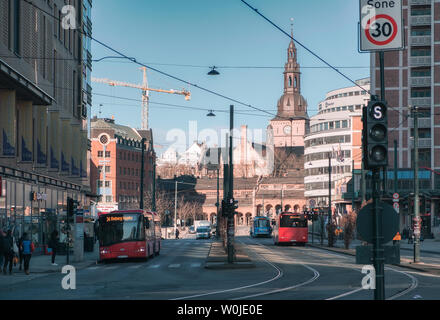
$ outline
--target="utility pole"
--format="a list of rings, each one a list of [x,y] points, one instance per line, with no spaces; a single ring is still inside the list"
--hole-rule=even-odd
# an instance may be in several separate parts
[[[178,183],[176,178],[175,185],[175,202],[174,219],[174,234],[176,234],[177,226],[177,191]]]
[[[354,194],[355,196],[355,176],[354,172],[355,162],[353,159],[352,164],[352,211],[354,214],[355,210],[355,199]]]
[[[230,107],[230,119],[229,154],[229,188],[228,190],[229,194],[228,199],[229,203],[229,207],[232,209],[228,212],[227,235],[227,245],[228,259],[228,263],[232,264],[234,259],[234,243],[233,245],[234,237],[234,228],[235,230],[234,221],[235,212],[234,207],[234,192],[233,183],[234,179],[233,152],[233,140],[234,118],[234,107],[232,104]]]
[[[397,140],[394,140],[394,194],[398,193],[398,160],[397,156],[398,148],[398,144]],[[399,215],[399,232],[401,232],[401,223],[400,214]],[[400,209],[399,212],[400,213]]]
[[[140,186],[140,209],[143,210],[144,208],[144,162],[145,154],[144,156],[145,150],[145,146],[146,140],[147,139],[143,138],[141,143],[142,145],[141,159],[141,163]]]
[[[418,174],[419,170],[419,161],[418,142],[419,138],[418,127],[418,107],[413,107],[414,125],[414,195],[415,193],[414,200],[414,262],[419,264],[420,260],[420,214],[419,209],[420,211],[419,190],[419,178]]]
[[[156,212],[156,159],[154,159],[153,175],[153,179],[152,196],[152,211],[155,212]]]
[[[220,235],[219,236],[220,230],[220,213],[219,206],[220,208],[219,191],[219,185],[220,165],[220,161],[218,161],[217,172],[217,198],[216,207],[217,211],[216,220],[216,238],[219,239]]]
[[[332,221],[332,199],[331,195],[332,191],[332,171],[331,156],[331,152],[329,152],[329,159],[328,157],[329,163],[328,169],[329,173],[329,182],[328,186],[329,190],[329,199],[328,216],[328,224],[330,225]]]

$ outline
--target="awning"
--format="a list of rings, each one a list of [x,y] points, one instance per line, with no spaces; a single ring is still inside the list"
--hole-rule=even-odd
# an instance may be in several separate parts
[[[34,105],[42,105],[47,106],[52,104],[54,99],[43,91],[37,86],[32,82],[11,67],[0,59],[0,89],[4,89],[15,90],[17,97],[23,100],[28,100],[32,101]]]

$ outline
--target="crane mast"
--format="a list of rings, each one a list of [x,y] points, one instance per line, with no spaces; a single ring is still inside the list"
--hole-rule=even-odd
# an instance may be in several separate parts
[[[148,88],[148,83],[146,70],[147,70],[146,66],[139,69],[143,71],[143,81],[142,85],[135,84],[104,78],[96,78],[92,77],[92,81],[96,83],[102,83],[107,84],[111,86],[116,86],[134,88],[142,90],[142,121],[141,130],[149,130],[149,93],[150,91],[162,93],[174,94],[181,95],[185,96],[186,101],[190,100],[191,94],[189,91],[183,90],[180,91],[171,89],[169,90],[158,89]]]

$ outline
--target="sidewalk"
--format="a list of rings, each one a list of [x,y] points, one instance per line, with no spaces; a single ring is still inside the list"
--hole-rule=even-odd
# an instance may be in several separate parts
[[[66,266],[66,255],[57,255],[55,263],[59,266],[52,266],[51,260],[51,256],[47,255],[36,255],[32,257],[30,263],[30,274],[60,273],[65,264]],[[79,262],[75,262],[73,254],[69,254],[69,265],[74,266],[78,270],[83,269],[96,264],[99,257],[98,249],[99,250],[98,242],[95,242],[94,252],[84,252],[84,256],[83,261]],[[24,275],[24,271],[19,271],[19,267],[18,265],[12,269],[14,274],[23,273]],[[0,282],[1,280],[1,274],[0,276]]]
[[[311,243],[312,239],[310,234],[309,237],[309,245],[326,250],[340,253],[350,255],[356,257],[356,246],[361,246],[361,241],[357,240],[353,240],[350,245],[349,249],[345,249],[343,240],[337,240],[333,248],[329,248],[327,239],[324,239],[322,247],[320,244],[320,238],[316,236],[314,238],[314,243]],[[429,264],[421,262],[416,264],[412,260],[401,258],[401,263],[397,266],[433,274],[440,275],[440,265],[434,264]],[[438,254],[440,255],[440,242],[432,239],[428,239],[421,243],[421,252],[429,253]],[[401,250],[413,250],[413,244],[408,244],[407,241],[401,241]]]

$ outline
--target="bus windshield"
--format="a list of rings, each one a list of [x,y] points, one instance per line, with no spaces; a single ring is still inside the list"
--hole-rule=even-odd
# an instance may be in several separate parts
[[[280,227],[283,228],[306,228],[307,226],[307,220],[305,219],[301,219],[300,217],[292,215],[282,215],[280,219]]]
[[[210,231],[208,227],[199,227],[196,232],[199,233],[208,233]]]
[[[143,228],[143,216],[138,214],[108,214],[100,217],[100,222],[99,226],[100,228],[99,237],[101,246],[108,246],[119,243],[123,242],[136,241],[140,241],[145,240],[145,234]]]
[[[269,220],[263,219],[259,219],[255,221],[255,227],[263,228],[267,228],[270,227],[270,223]]]

